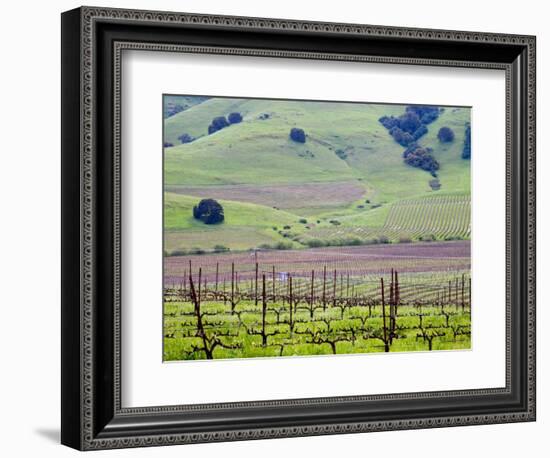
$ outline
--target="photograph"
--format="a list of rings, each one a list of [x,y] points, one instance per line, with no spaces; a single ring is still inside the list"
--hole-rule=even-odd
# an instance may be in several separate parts
[[[471,350],[471,289],[471,106],[396,104],[356,101],[297,100],[178,94],[163,94],[159,122],[163,123],[162,153],[163,169],[163,243],[163,304],[158,305],[163,317],[163,362],[175,361],[432,351]]]
[[[14,101],[8,160],[20,158],[21,164],[7,167],[8,188],[29,193],[6,201],[20,212],[5,227],[15,233],[5,239],[19,261],[9,267],[17,279],[8,309],[8,341],[28,347],[8,354],[19,374],[22,355],[40,355],[24,374],[30,380],[59,366],[60,372],[21,405],[7,388],[16,421],[31,403],[36,442],[27,441],[28,426],[13,436],[13,451],[29,446],[48,455],[45,445],[55,434],[65,452],[158,447],[159,452],[179,453],[161,446],[185,445],[232,455],[230,441],[246,441],[232,450],[241,455],[337,454],[344,450],[388,451],[387,431],[407,439],[394,441],[397,454],[442,450],[453,456],[475,453],[490,434],[501,456],[521,455],[528,443],[534,451],[548,425],[537,416],[537,382],[545,368],[537,367],[537,319],[537,266],[544,237],[537,239],[537,108],[550,106],[537,92],[537,74],[544,66],[536,50],[550,36],[541,14],[533,14],[534,3],[499,13],[497,26],[493,7],[477,3],[450,12],[434,1],[424,7],[402,0],[390,5],[311,7],[283,0],[266,8],[259,2],[216,2],[215,7],[191,0],[185,11],[161,1],[152,11],[147,4],[90,6],[68,5],[48,15],[41,3],[32,26],[42,38],[31,47],[13,46],[24,67],[41,67],[41,105],[57,107],[60,116],[41,117],[35,136],[45,146],[60,143],[61,161],[42,147],[19,153],[21,140],[29,138],[28,103],[21,102],[27,80],[19,78],[5,95]],[[22,335],[20,298],[29,288],[29,258],[23,251],[31,241],[40,241],[39,275],[32,277],[33,291],[58,294],[62,313],[53,313],[38,300],[35,329]],[[21,186],[21,177],[31,169],[31,186]],[[57,186],[49,197],[41,180]],[[41,48],[47,41],[55,51],[53,58]],[[52,244],[42,222],[51,222]],[[46,201],[56,201],[56,211],[49,210]]]

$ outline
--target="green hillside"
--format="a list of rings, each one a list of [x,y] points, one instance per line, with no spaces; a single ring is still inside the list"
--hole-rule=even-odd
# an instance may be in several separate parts
[[[259,183],[285,183],[334,181],[348,179],[359,179],[381,201],[430,193],[428,173],[404,164],[401,156],[404,148],[395,142],[378,120],[383,115],[400,115],[404,111],[403,106],[318,102],[296,102],[273,100],[234,99],[214,98],[165,120],[165,140],[177,145],[177,136],[187,133],[199,139],[194,142],[169,148],[165,152],[165,184],[205,185]],[[468,192],[470,185],[469,162],[461,159],[460,154],[464,136],[464,125],[469,119],[469,109],[447,108],[435,122],[429,126],[429,132],[419,142],[434,149],[434,155],[441,165],[439,176],[444,192]],[[233,111],[240,111],[245,121],[210,135],[206,135],[209,123],[215,116],[228,114]],[[450,145],[441,144],[436,138],[438,129],[446,124],[455,130],[456,140]],[[309,137],[304,145],[288,140],[289,128],[297,126],[303,128]],[[346,157],[343,161],[334,153],[338,150],[344,150]],[[264,121],[257,118],[264,112],[271,116]]]
[[[297,236],[298,241],[306,245],[312,245],[314,241],[318,241],[317,245],[335,245],[347,243],[356,244],[367,244],[386,239],[390,242],[426,240],[452,240],[469,238],[470,232],[471,207],[469,194],[434,194],[433,196],[420,198],[399,200],[387,206],[362,214],[339,217],[339,226],[320,225]]]
[[[434,192],[428,182],[433,178],[428,172],[405,164],[402,155],[405,148],[394,141],[378,118],[384,116],[398,116],[404,113],[405,105],[365,104],[252,99],[210,98],[164,120],[164,141],[177,145],[164,149],[164,182],[169,190],[177,189],[178,194],[166,193],[165,230],[179,234],[175,248],[189,248],[191,243],[210,246],[225,236],[234,242],[220,243],[234,249],[247,249],[263,244],[293,241],[294,245],[316,231],[325,232],[341,227],[359,226],[390,229],[385,223],[392,205],[406,199],[458,194],[468,197],[470,190],[470,161],[461,158],[465,125],[470,119],[470,109],[445,107],[437,120],[428,125],[428,133],[419,140],[419,144],[433,149],[433,155],[441,165],[438,174],[442,189]],[[238,201],[224,200],[226,221],[217,228],[209,227],[192,218],[191,208],[201,199],[187,195],[185,187],[200,187],[202,196],[208,187],[215,187],[218,196],[239,185],[250,192],[239,190]],[[262,200],[262,195],[285,195],[284,186],[297,193],[297,185],[319,183],[319,194],[314,200],[304,193],[303,205],[294,203],[291,207],[273,204],[273,199]],[[239,111],[244,120],[207,136],[208,127],[214,117],[227,115]],[[355,190],[347,200],[339,198],[337,205],[319,205],[324,195],[328,203],[331,199],[331,182]],[[437,132],[443,125],[452,128],[456,139],[447,145],[438,141]],[[292,127],[302,128],[307,136],[305,144],[291,141],[288,133]],[[183,145],[176,139],[186,132],[197,140]],[[278,233],[285,224],[293,228],[284,234]],[[365,190],[363,196],[358,199],[357,188]],[[306,218],[309,224],[297,224],[298,220]],[[190,236],[197,230],[197,240]],[[187,233],[188,239],[180,235]]]
[[[289,126],[281,123],[253,122],[245,122],[231,126],[211,135],[200,138],[194,142],[165,149],[165,185],[185,184],[190,185],[250,184],[284,184],[293,183],[354,180],[354,171],[346,162],[341,160],[326,146],[312,141],[302,144],[292,142],[288,137]]]
[[[223,225],[218,225],[206,226],[206,229],[214,229],[231,227],[236,226],[252,226],[270,228],[278,224],[283,225],[296,223],[299,220],[297,216],[287,212],[248,203],[236,202],[224,200],[219,200],[224,209],[225,220]],[[199,228],[204,229],[206,225],[192,217],[192,208],[197,202],[197,198],[169,193],[165,193],[164,200],[164,227],[168,230],[182,230],[194,228]],[[182,214],[187,216],[182,218]]]
[[[194,197],[165,193],[164,200],[164,228],[167,234],[165,238],[165,249],[169,252],[176,250],[187,250],[197,247],[208,249],[212,249],[218,244],[234,250],[245,249],[262,245],[274,246],[278,243],[284,243],[290,247],[300,247],[282,234],[287,232],[284,227],[290,227],[296,234],[304,231],[304,225],[300,224],[297,216],[287,212],[253,204],[223,200],[218,200],[224,209],[225,220],[223,224],[207,225],[193,218],[192,208],[199,201]]]

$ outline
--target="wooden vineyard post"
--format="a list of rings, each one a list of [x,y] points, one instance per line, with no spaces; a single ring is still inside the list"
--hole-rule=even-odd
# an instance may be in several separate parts
[[[390,313],[391,317],[390,324],[390,334],[389,339],[391,344],[395,335],[397,315],[397,311],[398,295],[399,295],[398,288],[398,279],[397,272],[392,268],[392,281],[390,287]]]
[[[272,269],[272,302],[275,302],[276,295],[276,291],[275,274],[275,267],[273,264]]]
[[[201,301],[201,282],[202,272],[202,268],[199,268],[198,279],[198,298],[199,304]]]
[[[455,278],[455,305],[457,311],[459,306],[458,299],[458,278]]]
[[[313,319],[314,311],[314,279],[315,275],[314,270],[312,270],[311,275],[311,283],[310,302],[310,318]]]
[[[400,295],[399,284],[398,273],[399,272],[395,271],[395,302],[396,308],[395,313],[396,311],[396,317],[398,314],[398,306],[400,302]]]
[[[262,277],[262,346],[266,347],[267,343],[267,338],[265,330],[266,324],[266,313],[267,309],[266,292],[265,278],[265,274],[263,274]]]
[[[293,298],[293,280],[291,275],[289,278],[289,318],[290,332],[292,335],[293,321],[293,309],[294,305]]]
[[[392,267],[391,272],[391,277],[389,294],[390,294],[389,300],[390,310],[390,315],[392,314],[391,309],[393,302],[393,295],[394,277],[394,270]]]
[[[336,269],[334,269],[333,284],[333,307],[337,306],[336,305],[336,291],[337,277],[337,273]]]
[[[394,291],[393,274],[393,270],[392,268],[391,277],[391,281],[389,287],[389,339],[390,343],[392,343],[393,337],[393,333],[394,325],[393,327],[394,319],[393,303],[394,299]]]
[[[393,323],[395,312],[395,282],[394,278],[395,274],[393,268],[391,271],[390,293],[390,343],[392,339],[393,329]]]
[[[382,277],[381,280],[381,294],[382,306],[383,328],[383,332],[384,350],[385,352],[389,352],[389,346],[387,336],[386,318],[385,309],[384,288],[384,281]]]
[[[235,304],[234,298],[235,290],[235,269],[234,262],[232,262],[231,269],[231,311],[233,314],[234,310]]]
[[[202,317],[200,307],[201,304],[200,299],[200,293],[197,297],[197,295],[193,282],[191,273],[189,276],[189,280],[191,296],[194,305],[194,309],[197,320],[197,335],[202,339],[203,345],[203,349],[205,353],[207,359],[213,359],[213,354],[208,345],[208,339],[202,321]],[[199,277],[200,275],[200,268],[199,270]],[[199,287],[200,285],[200,279],[199,281]]]

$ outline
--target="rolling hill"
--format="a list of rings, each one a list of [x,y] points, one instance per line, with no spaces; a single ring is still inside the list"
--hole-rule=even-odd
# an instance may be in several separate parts
[[[385,224],[393,206],[405,199],[422,199],[457,193],[469,203],[470,181],[470,162],[461,158],[465,125],[471,116],[468,108],[445,107],[437,120],[428,126],[428,133],[420,139],[419,144],[433,149],[433,154],[441,166],[438,175],[441,185],[441,191],[433,191],[428,183],[433,178],[426,171],[408,166],[402,160],[403,147],[396,143],[379,121],[382,116],[398,116],[404,112],[404,105],[363,104],[255,99],[212,98],[203,100],[164,120],[164,140],[177,146],[164,149],[165,186],[167,191],[165,201],[165,230],[178,236],[167,235],[167,249],[182,249],[200,245],[206,248],[219,244],[235,249],[248,249],[262,245],[282,242],[295,244],[309,232],[333,229],[337,226],[358,226],[391,229]],[[227,221],[216,227],[209,227],[192,219],[191,208],[202,197],[208,196],[208,188],[216,198],[227,196],[223,203]],[[208,126],[215,116],[227,116],[231,112],[240,112],[244,120],[207,136]],[[452,127],[456,139],[447,145],[439,142],[437,132],[441,126]],[[303,128],[307,136],[305,144],[291,141],[288,133],[292,127]],[[182,144],[176,139],[185,132],[196,139],[190,143]],[[406,217],[413,222],[422,218],[423,204],[416,207],[419,215]],[[281,204],[275,204],[273,196],[279,196]],[[339,191],[337,200],[333,195],[332,189]],[[298,194],[299,198],[291,199],[291,194]],[[283,226],[291,226],[290,230],[281,230]],[[306,219],[307,224],[297,222]],[[187,231],[188,238],[181,236]]]

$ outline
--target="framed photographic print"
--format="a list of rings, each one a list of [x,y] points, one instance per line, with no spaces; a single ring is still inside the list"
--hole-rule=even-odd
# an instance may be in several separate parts
[[[527,421],[535,420],[535,37],[526,36],[82,7],[62,14],[62,444],[83,450]]]

